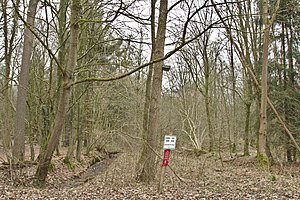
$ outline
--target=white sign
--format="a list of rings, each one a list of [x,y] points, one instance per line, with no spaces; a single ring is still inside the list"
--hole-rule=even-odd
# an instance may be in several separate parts
[[[166,135],[165,134],[164,140],[164,144],[163,148],[166,149],[174,150],[176,145],[176,136]]]

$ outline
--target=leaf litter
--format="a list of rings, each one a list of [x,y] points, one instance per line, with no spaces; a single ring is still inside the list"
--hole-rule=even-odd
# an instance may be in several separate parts
[[[104,159],[95,165],[91,165],[87,162],[77,163],[74,170],[69,170],[63,162],[63,157],[57,157],[54,161],[55,169],[48,175],[47,184],[44,188],[37,188],[33,186],[33,176],[36,169],[36,165],[31,165],[19,172],[17,181],[12,181],[9,179],[8,170],[1,169],[0,174],[0,199],[46,199],[51,200],[57,199],[61,200],[68,199],[97,199],[101,200],[130,199],[134,200],[139,199],[161,199],[192,199],[268,199],[300,199],[300,166],[298,163],[283,165],[276,165],[271,167],[270,171],[264,171],[259,168],[254,157],[246,157],[236,156],[235,158],[222,161],[212,154],[198,156],[184,156],[178,153],[174,152],[170,162],[173,171],[167,167],[164,178],[163,191],[160,195],[157,191],[158,181],[158,177],[152,184],[146,184],[136,181],[135,172],[135,167],[138,157],[135,153],[122,153],[112,157]],[[161,162],[159,160],[156,166],[160,167]]]

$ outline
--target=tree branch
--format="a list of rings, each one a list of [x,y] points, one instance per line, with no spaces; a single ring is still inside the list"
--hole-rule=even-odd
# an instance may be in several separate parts
[[[123,74],[112,77],[105,77],[101,78],[97,77],[93,77],[84,79],[77,80],[72,83],[71,86],[81,83],[87,82],[98,81],[104,82],[108,81],[112,81],[116,80],[121,79],[130,75],[148,66],[161,61],[165,60],[170,57],[174,54],[180,50],[185,46],[190,43],[196,40],[207,31],[212,28],[215,26],[213,25],[219,24],[221,20],[219,21],[217,21],[211,24],[207,27],[200,33],[196,36],[184,42],[170,51],[163,57],[149,62],[139,66]]]

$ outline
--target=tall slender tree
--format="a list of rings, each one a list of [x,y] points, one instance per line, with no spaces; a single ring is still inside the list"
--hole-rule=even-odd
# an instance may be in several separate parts
[[[71,20],[69,45],[68,62],[67,66],[63,69],[62,74],[62,86],[60,89],[60,98],[58,102],[58,108],[53,126],[50,132],[50,137],[44,155],[41,156],[36,173],[36,180],[38,185],[43,185],[46,179],[53,154],[55,149],[58,144],[60,136],[61,135],[66,116],[68,109],[71,92],[71,85],[73,78],[73,74],[75,67],[77,59],[77,45],[79,29],[80,9],[81,11],[80,0],[73,0],[71,7]]]
[[[272,16],[270,20],[269,18],[270,14],[269,13],[269,8],[268,10],[269,5],[267,0],[262,0],[261,3],[261,15],[263,23],[263,50],[262,65],[261,86],[260,119],[260,126],[259,131],[258,142],[257,155],[263,167],[267,167],[268,163],[267,150],[267,114],[268,94],[268,63],[269,45],[270,33],[270,29],[275,19],[276,14],[275,12]],[[276,7],[275,6],[275,11],[276,13],[278,9],[280,4],[280,0],[277,0]]]
[[[24,42],[23,47],[21,67],[19,83],[18,88],[18,92],[16,109],[15,126],[14,134],[13,153],[13,159],[15,163],[24,161],[25,143],[25,122],[26,106],[28,87],[29,70],[31,63],[31,59],[32,51],[34,36],[30,29],[34,27],[34,21],[39,0],[30,0],[27,15],[27,19],[25,24],[24,35]]]

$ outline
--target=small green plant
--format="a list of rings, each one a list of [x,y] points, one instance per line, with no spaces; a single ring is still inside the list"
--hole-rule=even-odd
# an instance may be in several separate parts
[[[278,179],[276,175],[271,175],[271,181],[274,181],[272,182],[277,181],[277,179]]]
[[[71,160],[72,159],[66,158],[65,157],[64,162],[67,166],[68,169],[72,171],[75,169],[75,166]]]

